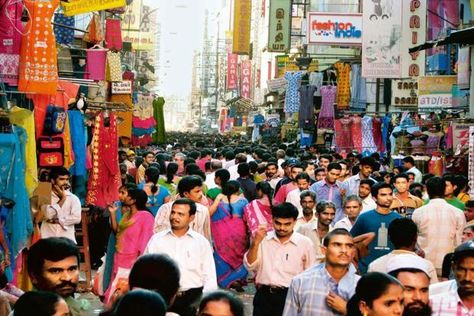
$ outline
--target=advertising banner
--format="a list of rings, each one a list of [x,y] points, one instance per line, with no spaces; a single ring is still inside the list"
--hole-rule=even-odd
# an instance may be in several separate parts
[[[68,2],[61,2],[64,12],[65,16],[72,16],[84,13],[109,9],[126,6],[126,0],[75,0]]]
[[[285,55],[280,55],[282,56],[276,56],[276,61],[275,78],[280,78],[284,76],[285,72],[290,71],[299,71],[299,68],[294,60],[290,60],[289,56]],[[313,72],[318,70],[319,66],[319,64],[318,60],[314,59],[313,59],[307,71],[309,72]]]
[[[402,16],[402,1],[398,0],[389,0],[381,1],[363,0],[363,18],[362,41],[362,76],[366,78],[401,78],[401,41],[402,36],[401,32]]]
[[[459,48],[458,57],[458,63],[457,84],[458,84],[460,88],[469,88],[470,84],[470,48],[471,47],[467,46],[465,47]]]
[[[240,95],[244,98],[250,99],[250,95],[251,95],[250,91],[251,83],[251,62],[250,60],[246,60],[241,62],[241,91]]]
[[[251,19],[251,0],[234,0],[234,12],[233,35],[233,45],[232,52],[236,54],[248,55],[250,52],[250,41]]]
[[[434,109],[442,107],[452,107],[452,91],[453,85],[457,84],[457,76],[427,76],[418,78],[418,93],[419,109],[426,108],[430,109],[432,108]]]
[[[308,19],[307,29],[308,39],[308,44],[326,44],[331,45],[335,44],[350,45],[362,45],[362,14],[356,13],[334,13],[312,12],[308,12]]]
[[[233,90],[237,89],[237,75],[238,59],[238,55],[230,53],[228,53],[227,58],[227,90]]]
[[[404,0],[403,2],[402,33],[402,38],[407,39],[401,42],[401,58],[402,62],[401,67],[401,78],[417,77],[425,75],[425,49],[414,53],[409,54],[409,48],[425,43],[426,39],[426,21],[427,7],[426,0]]]
[[[416,79],[396,79],[392,81],[392,99],[391,104],[398,107],[418,107],[418,83]]]
[[[269,19],[268,52],[285,52],[290,49],[290,44],[291,4],[291,0],[270,0]]]

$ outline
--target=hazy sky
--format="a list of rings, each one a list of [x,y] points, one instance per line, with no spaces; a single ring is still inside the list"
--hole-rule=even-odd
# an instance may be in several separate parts
[[[166,95],[176,94],[182,96],[190,94],[191,90],[191,80],[193,56],[194,51],[200,47],[203,39],[203,23],[204,11],[206,8],[213,11],[219,1],[211,0],[144,0],[144,3],[153,7],[158,8],[158,20],[161,25],[161,50],[160,63],[158,73],[162,75],[159,86],[159,94]]]

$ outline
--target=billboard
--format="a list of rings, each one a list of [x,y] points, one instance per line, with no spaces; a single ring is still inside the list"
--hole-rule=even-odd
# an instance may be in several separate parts
[[[313,12],[309,12],[308,15],[307,32],[308,44],[326,44],[331,45],[335,44],[350,45],[362,45],[362,14],[356,13],[335,13]]]

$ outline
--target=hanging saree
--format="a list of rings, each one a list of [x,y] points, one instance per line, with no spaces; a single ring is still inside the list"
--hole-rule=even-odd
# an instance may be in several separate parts
[[[243,215],[243,219],[252,238],[257,231],[260,225],[267,225],[267,231],[273,230],[272,221],[272,216],[270,204],[266,204],[259,200],[254,200],[245,206]]]
[[[101,207],[105,207],[114,201],[118,200],[118,192],[121,185],[121,181],[118,163],[118,144],[117,125],[115,115],[111,113],[109,118],[105,118],[103,112],[95,117],[93,137],[91,146],[92,150],[92,163],[93,167],[90,176],[90,180],[88,184],[88,190],[86,199],[87,203]],[[106,127],[106,120],[110,122]]]
[[[211,230],[214,242],[214,258],[216,265],[217,280],[220,287],[224,288],[228,288],[235,282],[245,282],[247,275],[247,271],[243,264],[243,257],[247,249],[248,240],[246,227],[243,218],[243,209],[249,202],[245,199],[240,199],[232,204],[232,213],[228,203],[220,202],[216,212],[211,216]]]
[[[17,86],[18,82],[18,76],[20,55],[21,41],[23,30],[23,24],[21,20],[23,4],[21,0],[0,0],[0,80],[10,85]]]

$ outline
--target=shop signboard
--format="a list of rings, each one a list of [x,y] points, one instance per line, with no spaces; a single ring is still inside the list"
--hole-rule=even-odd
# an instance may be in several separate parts
[[[473,124],[459,123],[454,123],[452,124],[453,136],[453,147],[455,151],[460,147],[460,148],[464,148],[469,146],[469,130],[472,125]]]
[[[251,62],[250,60],[246,60],[241,62],[241,91],[240,95],[244,98],[250,99],[251,75]]]
[[[236,54],[228,53],[227,58],[227,90],[233,90],[237,89],[237,79],[238,59],[238,55]]]
[[[126,0],[75,0],[68,2],[61,2],[62,7],[65,15],[68,16],[72,16],[76,15],[90,12],[116,8],[126,6]]]
[[[139,13],[136,12],[130,13],[129,20],[130,18],[130,23],[133,22],[133,25],[131,24],[122,29],[122,37],[124,42],[128,42],[132,43],[132,47],[134,50],[149,51],[154,50],[155,46],[155,40],[156,36],[153,22],[156,18],[156,12],[149,6],[143,5],[137,9],[140,9]],[[137,19],[138,21],[138,28],[135,30],[136,24]],[[125,24],[122,21],[122,28]],[[140,3],[142,1],[137,1]]]
[[[112,94],[131,94],[132,92],[132,85],[131,81],[127,80],[123,80],[125,81],[117,82],[112,82],[111,86],[111,90]]]
[[[471,47],[467,46],[465,47],[459,48],[458,56],[458,60],[457,65],[458,63],[457,83],[461,89],[465,88],[469,88],[470,84],[470,48]]]
[[[366,78],[401,78],[401,50],[402,34],[401,30],[402,18],[402,1],[398,0],[386,0],[381,3],[381,1],[363,0],[363,17],[362,40],[362,76]]]
[[[299,71],[299,68],[294,60],[290,60],[289,56],[285,55],[279,55],[281,56],[276,56],[276,60],[275,67],[276,65],[275,74],[275,78],[282,78],[287,71]],[[318,60],[314,59],[313,59],[307,71],[308,72],[313,72],[318,70],[319,66],[319,64]]]
[[[290,49],[290,44],[291,4],[291,0],[270,0],[269,23],[268,46],[267,50],[270,52],[285,52]]]
[[[402,38],[407,39],[401,42],[401,78],[404,78],[424,76],[425,72],[425,50],[417,51],[419,52],[409,53],[409,48],[425,43],[426,39],[426,25],[427,0],[406,0],[401,1],[403,6],[402,12]]]
[[[362,45],[362,14],[356,13],[336,13],[314,12],[309,12],[308,15],[307,31],[308,37],[308,44],[346,45]]]
[[[250,41],[251,21],[251,17],[252,13],[251,6],[252,0],[234,0],[234,12],[233,35],[233,43],[232,52],[236,54],[248,55],[250,52]]]
[[[139,31],[140,29],[141,14],[142,2],[141,0],[134,0],[131,4],[127,6],[124,14],[122,19],[121,26],[122,30],[126,30]]]
[[[418,83],[416,79],[393,79],[392,82],[392,98],[391,105],[398,107],[418,107]]]
[[[428,109],[434,109],[444,107],[452,107],[452,91],[453,85],[457,84],[457,76],[426,76],[418,78],[418,95],[419,93],[418,101],[419,109],[427,108]]]

